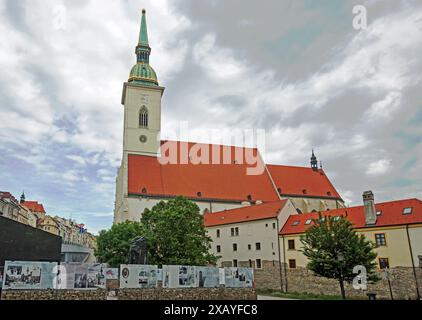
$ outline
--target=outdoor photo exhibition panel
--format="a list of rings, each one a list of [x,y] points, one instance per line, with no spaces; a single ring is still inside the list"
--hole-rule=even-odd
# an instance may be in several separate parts
[[[54,262],[53,263],[47,262],[33,262],[11,261],[6,261],[5,263],[2,290],[32,290],[51,289],[55,288],[57,269],[58,264]]]
[[[120,265],[120,288],[128,288],[132,289],[145,288],[156,288],[158,279],[158,266],[138,265]]]
[[[69,263],[62,263],[59,268],[59,272],[57,284],[57,289],[76,289],[80,290],[87,289],[104,289],[106,286],[106,277],[105,272],[108,266],[104,264],[91,264]]]

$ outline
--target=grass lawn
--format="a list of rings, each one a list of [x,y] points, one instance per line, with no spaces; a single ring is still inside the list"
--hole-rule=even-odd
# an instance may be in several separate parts
[[[274,291],[264,290],[258,290],[258,294],[261,295],[271,296],[290,299],[305,300],[342,300],[341,296],[320,295],[308,293],[301,293],[291,292],[287,293]],[[369,298],[363,297],[347,297],[348,300],[366,300]]]

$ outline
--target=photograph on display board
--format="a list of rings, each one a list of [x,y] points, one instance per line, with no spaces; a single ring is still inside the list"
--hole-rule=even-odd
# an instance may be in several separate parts
[[[41,267],[37,265],[25,265],[18,264],[14,265],[8,265],[6,269],[5,282],[5,287],[12,289],[41,289]]]
[[[6,261],[4,269],[3,281],[2,288],[5,290],[23,290],[46,289],[54,288],[57,269],[57,263],[27,262],[14,262]]]
[[[101,264],[91,264],[93,265],[88,265],[87,278],[87,285],[88,289],[93,289],[100,288],[102,289],[106,287],[105,265]]]
[[[121,265],[120,270],[121,270],[120,283],[120,288],[157,288],[158,270],[158,266],[136,265]]]
[[[249,268],[225,268],[225,277],[224,282],[226,287],[229,288],[248,288],[253,287],[253,269]]]
[[[105,288],[106,285],[105,274],[106,265],[102,264],[65,263],[60,266],[60,271],[58,283],[58,289],[92,289]]]
[[[196,267],[197,281],[199,289],[200,288],[218,288],[220,285],[219,274],[219,270],[218,268],[206,267]]]
[[[105,270],[105,274],[106,280],[118,280],[119,278],[119,269],[117,268],[106,268]]]
[[[182,288],[189,288],[196,287],[195,267],[189,266],[180,266],[179,269],[179,287]]]

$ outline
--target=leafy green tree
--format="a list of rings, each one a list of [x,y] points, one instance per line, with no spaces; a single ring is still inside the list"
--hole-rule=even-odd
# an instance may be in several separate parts
[[[217,257],[209,253],[210,245],[212,240],[207,234],[199,208],[196,204],[182,197],[180,197],[164,202],[160,202],[150,210],[146,209],[141,220],[144,230],[144,236],[148,239],[149,263],[161,265],[165,264],[172,265],[194,265],[201,266],[216,263]]]
[[[109,264],[113,267],[118,267],[119,265],[128,263],[128,255],[131,243],[136,237],[143,235],[142,227],[141,223],[127,221],[122,223],[113,225],[110,230],[104,231],[106,230],[101,231],[97,239],[97,247],[95,251],[95,255],[100,262]]]
[[[159,203],[150,210],[146,209],[140,222],[126,222],[114,225],[110,230],[105,231],[101,231],[97,239],[97,247],[95,254],[99,261],[109,264],[114,267],[128,263],[128,255],[131,243],[135,238],[142,236],[146,238],[148,249],[148,263],[162,265],[194,265],[201,266],[216,263],[217,257],[208,253],[212,239],[207,234],[203,222],[203,218],[200,214],[200,209],[196,204],[182,197],[177,198],[166,202],[163,201]]]
[[[320,214],[318,219],[313,220],[313,224],[300,239],[303,245],[302,253],[309,259],[308,268],[316,274],[324,277],[338,280],[340,287],[342,298],[346,299],[344,282],[352,282],[357,275],[353,273],[354,267],[359,265],[366,267],[367,276],[367,280],[374,282],[379,280],[374,273],[376,266],[375,259],[377,255],[374,251],[374,244],[367,240],[364,235],[358,235],[350,221],[344,218],[335,218],[331,216],[323,217]]]

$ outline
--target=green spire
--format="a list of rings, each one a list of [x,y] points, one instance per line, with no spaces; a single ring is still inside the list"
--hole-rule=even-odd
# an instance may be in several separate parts
[[[152,86],[158,86],[158,82],[156,74],[153,68],[149,64],[149,58],[151,53],[151,49],[149,45],[146,18],[146,12],[144,8],[142,11],[141,29],[140,27],[139,41],[135,51],[137,57],[137,61],[136,65],[132,69],[129,78],[129,82],[133,82],[138,83],[145,85]]]
[[[149,46],[148,35],[146,19],[146,11],[144,8],[142,11],[142,18],[140,31],[139,38],[139,45],[145,46]]]

